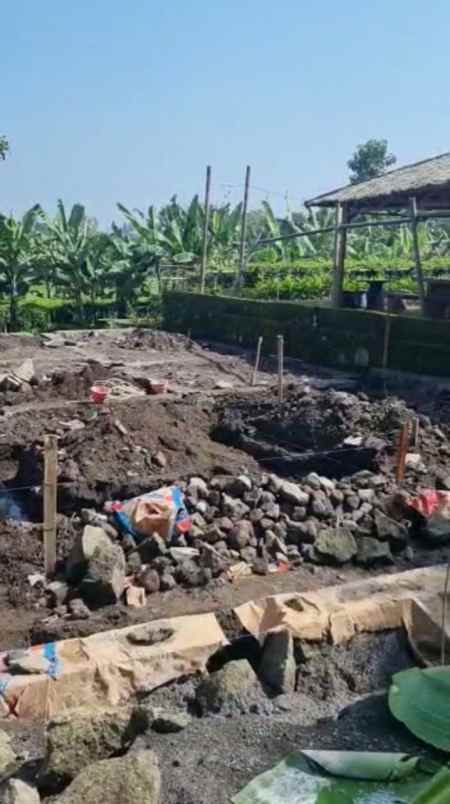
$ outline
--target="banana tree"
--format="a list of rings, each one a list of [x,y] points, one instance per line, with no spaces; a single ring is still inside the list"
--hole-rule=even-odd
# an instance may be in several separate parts
[[[144,238],[137,238],[120,227],[113,225],[113,233],[110,240],[112,264],[108,276],[115,289],[116,302],[121,305],[124,315],[128,304],[134,302],[147,284],[156,281],[160,293],[160,276],[159,267],[160,257]]]
[[[111,243],[108,235],[97,231],[87,216],[84,206],[80,204],[74,204],[68,216],[63,203],[60,199],[58,203],[57,215],[54,219],[44,216],[46,230],[43,240],[45,247],[45,257],[54,269],[56,284],[66,292],[69,297],[75,300],[81,318],[83,318],[83,304],[86,299],[93,302],[103,295],[108,286],[108,276],[111,269]]]
[[[0,135],[0,160],[5,160],[7,154],[9,150],[9,143],[7,139],[4,135]]]
[[[183,220],[180,210],[174,197],[170,204],[165,208],[162,219],[153,206],[149,207],[146,215],[141,211],[137,210],[132,212],[119,202],[118,207],[124,216],[137,237],[145,244],[147,256],[155,260],[164,258],[170,261],[183,263],[191,262],[196,256],[194,252],[187,250],[187,246],[192,244],[191,221]],[[189,235],[189,243],[187,244],[184,239],[187,231]]]
[[[42,213],[40,206],[36,204],[24,214],[21,220],[16,220],[12,215],[7,217],[0,217],[0,288],[9,298],[9,325],[11,329],[15,329],[18,322],[18,300],[21,295],[25,295],[33,278],[33,271],[34,259],[36,251],[34,237],[36,221]]]

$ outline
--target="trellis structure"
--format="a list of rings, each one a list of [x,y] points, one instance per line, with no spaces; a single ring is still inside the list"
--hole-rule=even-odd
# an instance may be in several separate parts
[[[420,221],[431,218],[443,218],[450,217],[450,152],[388,172],[377,178],[347,186],[318,196],[306,202],[306,207],[327,207],[336,209],[335,240],[332,291],[332,301],[335,307],[342,306],[347,234],[348,229],[370,225],[359,219],[367,215],[384,214],[392,216],[384,221],[382,217],[375,221],[375,225],[395,226],[407,224],[411,227],[413,242],[413,252],[418,291],[422,311],[424,311],[425,290],[417,231]],[[372,217],[369,224],[374,225]]]

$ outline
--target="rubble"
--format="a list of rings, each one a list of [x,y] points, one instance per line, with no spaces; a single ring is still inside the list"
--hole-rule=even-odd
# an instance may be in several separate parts
[[[16,756],[11,744],[10,737],[2,730],[0,730],[0,779],[13,770],[16,764]]]
[[[40,785],[48,790],[58,791],[74,779],[83,768],[98,760],[110,758],[124,752],[132,743],[137,735],[144,732],[148,726],[148,716],[142,708],[129,709],[129,707],[101,709],[86,708],[73,710],[68,714],[55,718],[48,724],[46,734],[46,757],[40,776]]]
[[[95,762],[82,769],[76,778],[56,800],[55,804],[96,804],[100,801],[104,801],[110,804],[160,804],[160,792],[161,784],[159,768],[157,758],[152,751],[144,750],[121,757]]]
[[[280,630],[268,634],[265,638],[259,672],[260,677],[272,690],[278,694],[293,692],[295,689],[297,668],[294,656],[294,647],[292,634],[287,630]]]
[[[10,779],[3,784],[0,784],[0,801],[4,804],[40,804],[40,797],[37,789],[31,786],[25,782],[19,779]]]
[[[225,714],[230,711],[248,712],[252,695],[260,686],[256,675],[248,661],[244,659],[226,664],[224,668],[212,674],[204,679],[197,688],[196,695],[196,701],[203,715],[209,712],[216,713],[221,712]]]
[[[172,711],[158,707],[150,708],[151,729],[156,732],[163,734],[170,734],[180,732],[188,726],[191,720],[190,716],[185,711]]]

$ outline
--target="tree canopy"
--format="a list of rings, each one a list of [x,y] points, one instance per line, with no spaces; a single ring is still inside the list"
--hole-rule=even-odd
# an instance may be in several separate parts
[[[385,173],[388,168],[395,164],[397,160],[395,155],[388,153],[388,142],[384,139],[370,139],[366,143],[358,145],[352,157],[347,163],[350,170],[350,183],[356,183],[377,177]]]
[[[7,139],[4,135],[0,135],[0,160],[4,160],[6,157],[6,155],[9,150],[9,143]]]

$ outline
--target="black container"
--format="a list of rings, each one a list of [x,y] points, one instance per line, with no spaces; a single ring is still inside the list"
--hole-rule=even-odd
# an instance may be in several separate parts
[[[369,287],[367,291],[367,309],[376,310],[385,310],[385,301],[384,280],[374,280],[369,282]]]

